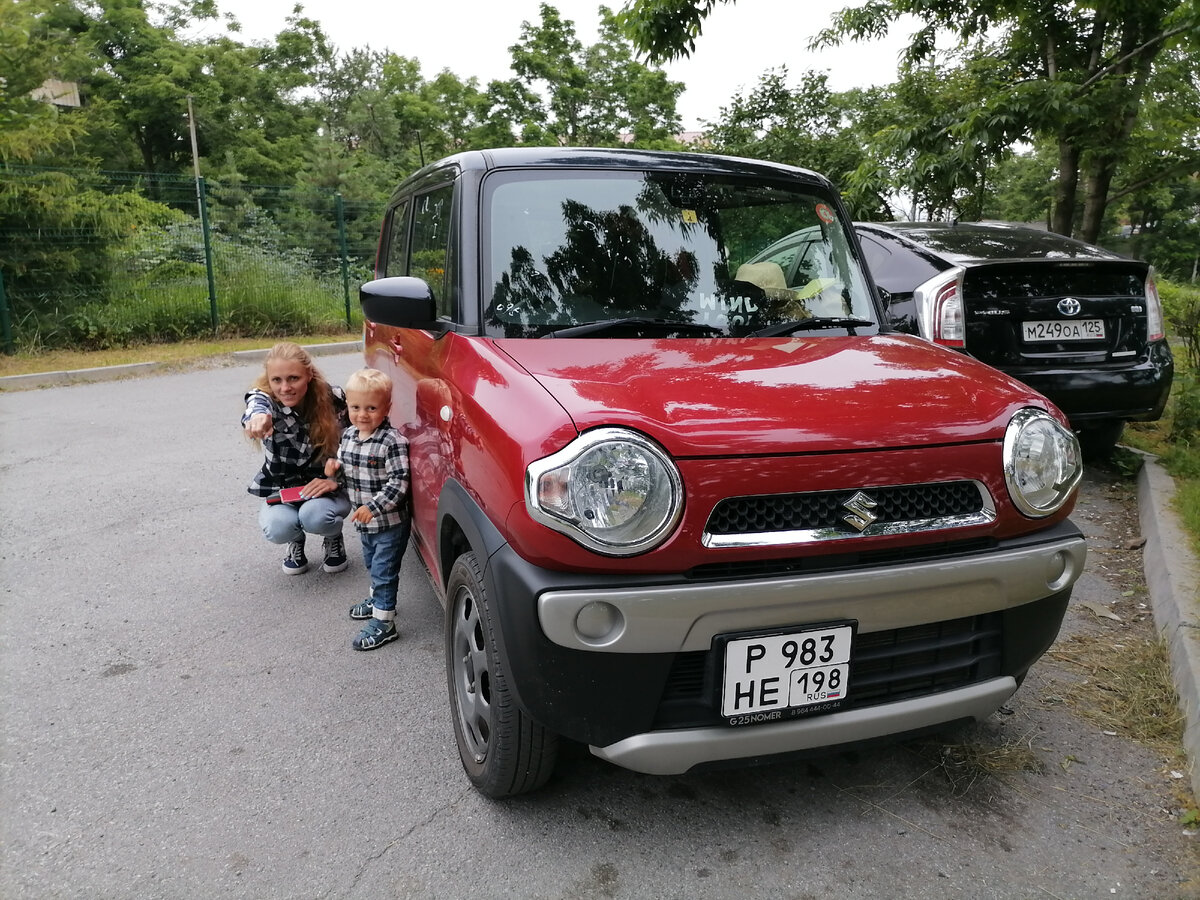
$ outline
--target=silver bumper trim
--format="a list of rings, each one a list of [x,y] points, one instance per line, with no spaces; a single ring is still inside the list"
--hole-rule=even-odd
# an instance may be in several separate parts
[[[665,731],[636,735],[604,747],[590,747],[592,754],[627,769],[653,775],[679,775],[702,763],[758,757],[860,741],[969,718],[979,720],[989,717],[1017,690],[1015,679],[1007,676],[971,686],[926,697],[773,724],[738,727],[716,727]]]
[[[971,558],[921,562],[861,570],[736,581],[634,588],[546,591],[537,597],[538,617],[544,633],[552,642],[571,649],[621,653],[668,653],[709,649],[716,634],[851,618],[858,621],[861,634],[986,613],[1024,605],[1071,587],[1083,571],[1087,545],[1081,536],[1038,545],[990,553]]]

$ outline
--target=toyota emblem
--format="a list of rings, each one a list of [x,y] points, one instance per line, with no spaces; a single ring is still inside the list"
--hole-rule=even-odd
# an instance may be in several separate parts
[[[1079,314],[1082,308],[1080,302],[1076,299],[1072,297],[1066,297],[1059,301],[1057,305],[1058,311],[1065,316],[1074,316]]]

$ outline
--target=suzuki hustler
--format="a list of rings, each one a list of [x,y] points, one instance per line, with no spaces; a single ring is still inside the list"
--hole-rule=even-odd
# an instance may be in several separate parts
[[[1081,473],[1079,446],[1061,412],[1036,391],[969,357],[890,329],[837,192],[825,178],[803,169],[717,155],[578,148],[511,148],[465,152],[426,166],[402,183],[386,207],[374,280],[361,287],[365,362],[395,379],[391,420],[410,440],[414,548],[445,611],[445,660],[452,723],[465,772],[479,791],[496,798],[537,789],[551,776],[561,741],[578,742],[617,766],[658,775],[764,761],[989,717],[1009,698],[1054,639],[1085,558],[1085,540],[1069,519]],[[797,232],[796,259],[752,262],[764,249]]]

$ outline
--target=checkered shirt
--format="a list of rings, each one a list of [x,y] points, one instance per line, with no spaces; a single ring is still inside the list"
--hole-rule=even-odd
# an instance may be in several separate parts
[[[243,428],[253,414],[266,413],[272,417],[272,432],[262,442],[265,460],[261,468],[254,476],[247,489],[253,495],[266,497],[285,487],[303,486],[315,478],[324,477],[324,462],[326,457],[312,444],[307,424],[297,411],[282,405],[267,392],[255,389],[245,395],[245,410],[241,420]],[[344,391],[340,387],[331,386],[332,398],[339,425],[344,428],[348,423]]]
[[[358,532],[376,533],[400,525],[408,518],[409,470],[408,441],[385,419],[367,439],[359,439],[357,427],[351,426],[343,431],[338,452],[340,465],[339,480],[346,487],[353,507],[366,506],[374,516],[369,523],[354,522]]]

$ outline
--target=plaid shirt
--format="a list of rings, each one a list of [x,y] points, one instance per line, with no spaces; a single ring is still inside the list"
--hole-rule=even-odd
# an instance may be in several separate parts
[[[262,440],[265,461],[248,486],[248,492],[257,496],[267,497],[282,488],[303,486],[315,478],[322,477],[325,458],[311,442],[306,422],[298,412],[282,405],[267,392],[255,389],[245,395],[246,406],[241,420],[243,428],[253,414],[266,413],[272,417],[272,433]],[[340,387],[331,386],[332,399],[339,425],[344,428],[348,423],[344,391]]]
[[[357,427],[351,426],[343,431],[338,452],[341,467],[338,473],[339,481],[345,485],[353,507],[366,506],[374,516],[369,523],[354,522],[358,532],[377,533],[400,525],[408,519],[409,468],[408,442],[385,417],[379,427],[365,439],[359,439]]]

